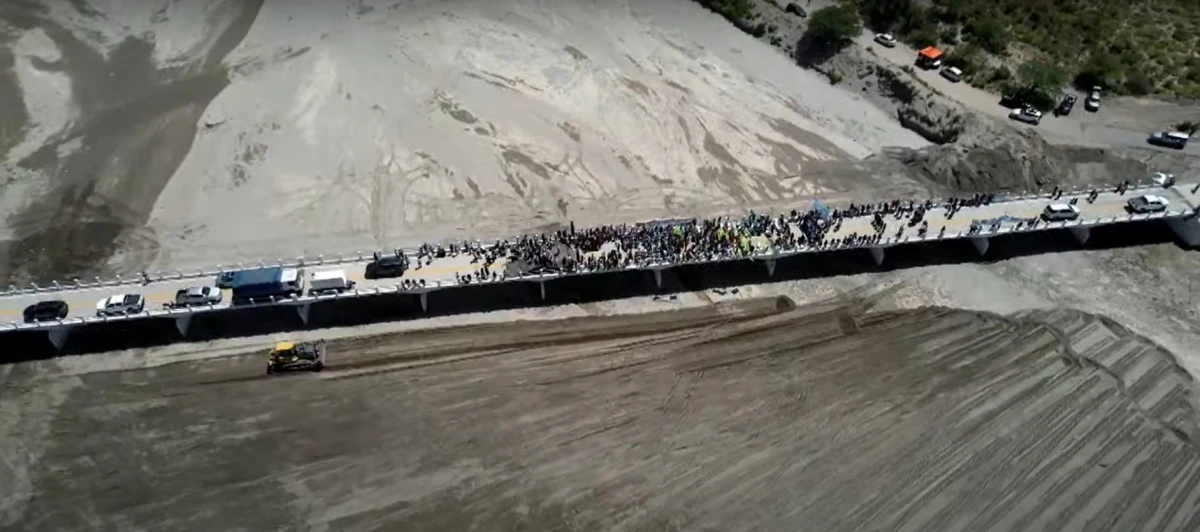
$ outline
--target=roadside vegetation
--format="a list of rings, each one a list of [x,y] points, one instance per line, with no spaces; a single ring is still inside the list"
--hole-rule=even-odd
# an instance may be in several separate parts
[[[1154,95],[1200,99],[1200,4],[1194,0],[1149,0],[1141,3],[1124,0],[1058,0],[1048,3],[1043,0],[853,0],[867,26],[876,31],[889,32],[916,48],[936,45],[948,50],[947,62],[964,70],[966,80],[973,85],[1009,92],[1035,89],[1026,82],[1063,79],[1084,90],[1097,86],[1112,94]]]

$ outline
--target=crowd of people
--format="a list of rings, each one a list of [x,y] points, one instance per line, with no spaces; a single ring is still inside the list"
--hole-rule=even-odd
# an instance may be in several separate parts
[[[463,254],[470,255],[477,269],[468,275],[456,275],[460,284],[504,279],[510,276],[544,273],[609,271],[635,267],[728,259],[756,255],[772,251],[789,252],[805,249],[831,249],[875,245],[890,237],[903,238],[909,228],[922,238],[928,234],[929,223],[925,216],[930,209],[941,208],[949,220],[961,209],[990,205],[997,199],[994,193],[979,193],[940,201],[892,201],[873,204],[851,204],[842,208],[827,208],[817,205],[807,210],[795,210],[779,215],[769,215],[752,212],[744,216],[600,226],[576,230],[574,225],[553,232],[498,241],[490,245],[475,243],[459,243],[442,246],[425,245],[419,248],[417,264],[430,264],[434,257]],[[846,221],[869,217],[871,232],[836,236]],[[967,234],[999,229],[1005,220],[973,221]],[[1010,219],[1020,228],[1036,226],[1038,219]],[[507,259],[503,270],[494,269],[501,258]],[[944,225],[938,235],[945,236]]]

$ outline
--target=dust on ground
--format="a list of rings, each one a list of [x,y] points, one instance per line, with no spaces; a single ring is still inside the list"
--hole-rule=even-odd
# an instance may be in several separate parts
[[[165,61],[155,55],[171,43],[158,44],[153,33],[141,33],[120,23],[130,15],[111,6],[100,12],[83,2],[9,2],[0,7],[0,105],[6,105],[0,132],[0,168],[7,177],[0,184],[6,217],[0,224],[0,282],[92,273],[122,247],[137,246],[143,255],[153,256],[158,242],[152,228],[145,227],[154,203],[188,153],[204,108],[229,82],[223,61],[248,30],[262,0],[247,2],[219,2],[192,25],[206,34],[195,46]],[[118,29],[117,35],[105,35],[95,28]]]
[[[23,2],[1,7],[0,98],[22,98],[27,117],[15,112],[4,127],[5,165],[14,170],[3,203],[17,213],[0,227],[9,265],[0,280],[198,266],[277,254],[316,254],[391,247],[440,238],[507,236],[571,220],[588,224],[746,208],[817,194],[912,192],[922,187],[912,180],[867,172],[855,164],[884,146],[919,147],[927,143],[857,97],[833,86],[687,0],[588,2],[361,1],[234,2],[219,0],[180,3],[163,0],[153,9],[134,10],[124,2]]]
[[[781,297],[640,315],[472,326],[333,340],[326,372],[266,378],[261,351],[139,369],[79,372],[53,360],[5,367],[3,394],[7,482],[0,517],[7,526],[29,531],[117,527],[183,530],[294,529],[463,530],[485,528],[652,530],[838,530],[864,527],[909,530],[1195,529],[1200,523],[1200,459],[1190,380],[1159,347],[1105,320],[1083,313],[1052,311],[1011,316],[938,308],[872,311],[873,298],[852,294],[799,307]]]

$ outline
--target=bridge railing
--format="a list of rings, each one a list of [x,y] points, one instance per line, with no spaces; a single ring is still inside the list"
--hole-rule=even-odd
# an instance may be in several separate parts
[[[0,298],[109,287],[130,286],[180,280],[214,278],[225,272],[267,267],[307,267],[362,263],[368,262],[376,251],[388,254],[392,251],[372,250],[337,254],[321,254],[309,257],[301,256],[294,259],[279,258],[243,261],[211,267],[147,272],[145,277],[139,274],[120,275],[107,279],[96,277],[89,279],[56,280],[43,285],[15,286],[0,287]],[[995,202],[1000,203],[1053,198],[1053,191],[1036,191],[1010,195],[997,196]],[[1080,196],[1095,189],[1106,193],[1111,192],[1111,187],[1074,187],[1063,191],[1063,196]],[[1128,191],[1137,191],[1162,187],[1153,183],[1138,183],[1130,186]],[[417,247],[407,247],[400,250],[411,259],[415,259]],[[944,205],[946,200],[936,200],[934,205]],[[460,242],[464,240],[448,240],[441,243]],[[909,241],[909,237],[900,237],[905,241]]]
[[[994,231],[987,229],[972,233],[964,231],[943,234],[935,233],[883,238],[877,243],[832,248],[802,245],[789,248],[773,248],[757,253],[741,254],[731,253],[715,257],[674,262],[645,262],[624,266],[624,271],[665,269],[683,266],[746,260],[757,261],[777,259],[799,254],[823,251],[848,251],[871,248],[883,248],[917,242],[987,237],[1005,234],[1019,234],[1079,227],[1084,228],[1127,222],[1179,217],[1195,213],[1189,209],[1178,209],[1160,212],[1044,223],[1020,228],[1005,225]],[[13,322],[0,324],[0,332],[7,331],[50,329],[99,323],[157,318],[174,318],[201,313],[268,306],[299,306],[322,301],[363,297],[388,294],[419,294],[462,286],[454,282],[434,280],[426,287],[405,287],[400,284],[355,289],[340,293],[272,298],[238,305],[220,304],[195,307],[151,309],[135,314],[116,316],[76,317],[30,324]],[[493,284],[546,281],[571,276],[612,273],[612,270],[582,270],[570,272],[517,275],[496,280],[480,280],[477,284]]]

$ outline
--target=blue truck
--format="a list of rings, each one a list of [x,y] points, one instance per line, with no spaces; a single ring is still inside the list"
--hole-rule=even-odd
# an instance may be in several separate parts
[[[234,272],[230,281],[233,297],[233,304],[242,304],[254,301],[263,302],[268,301],[272,298],[285,298],[293,296],[300,296],[304,290],[304,270],[300,268],[272,267]]]

